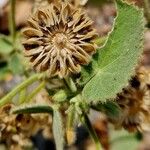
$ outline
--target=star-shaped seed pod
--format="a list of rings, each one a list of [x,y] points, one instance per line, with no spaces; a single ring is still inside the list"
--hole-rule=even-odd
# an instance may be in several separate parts
[[[76,8],[71,4],[67,2],[62,2],[60,3],[52,3],[47,7],[37,9],[36,13],[31,16],[28,21],[28,25],[23,31],[25,39],[23,43],[25,50],[25,56],[29,58],[32,66],[37,72],[47,71],[50,77],[57,75],[62,78],[67,76],[71,73],[79,73],[81,70],[81,65],[86,65],[91,61],[91,57],[95,52],[97,46],[95,45],[93,41],[97,36],[96,30],[92,26],[94,22],[90,19],[82,8]]]

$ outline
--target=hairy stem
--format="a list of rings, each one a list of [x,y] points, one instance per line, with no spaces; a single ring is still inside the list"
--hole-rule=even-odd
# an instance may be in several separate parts
[[[15,8],[16,0],[10,0],[11,6],[11,10],[9,16],[9,24],[11,36],[13,41],[12,41],[15,46],[16,34],[16,29],[15,16]]]
[[[66,133],[67,141],[68,145],[70,145],[74,142],[75,138],[74,128],[75,116],[75,110],[74,105],[71,105],[70,108],[69,112],[68,110],[67,120]]]
[[[82,117],[82,119],[81,119],[83,124],[85,125],[91,137],[95,143],[96,147],[96,150],[102,150],[102,147],[96,134],[95,130],[94,130],[88,117],[85,113]]]
[[[26,98],[26,89],[23,89],[20,93],[19,100],[19,104],[25,103],[24,102]]]
[[[6,104],[7,103],[9,103],[16,94],[20,92],[25,88],[27,87],[34,82],[42,78],[43,76],[44,78],[44,74],[36,74],[32,76],[24,81],[19,85],[16,87],[9,93],[0,100],[0,107]]]
[[[77,92],[77,88],[74,82],[71,77],[67,77],[69,78],[65,78],[65,81],[70,89],[73,93]]]
[[[43,81],[34,91],[33,90],[31,94],[30,92],[30,95],[26,98],[26,102],[30,102],[34,97],[34,96],[40,92],[45,86],[45,81]]]

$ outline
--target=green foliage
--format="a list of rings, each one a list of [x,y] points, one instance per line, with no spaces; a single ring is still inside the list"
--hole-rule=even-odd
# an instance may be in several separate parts
[[[100,103],[96,105],[93,105],[92,108],[98,111],[104,112],[108,117],[108,118],[115,119],[119,118],[121,113],[121,109],[117,104],[117,103],[110,101],[105,102],[107,103]]]
[[[48,113],[52,114],[53,110],[50,106],[46,105],[41,105],[43,104],[39,105],[36,104],[37,105],[33,104],[25,104],[27,105],[22,105],[17,107],[12,110],[12,113],[17,114],[23,114],[21,113],[25,114],[38,113]]]
[[[137,139],[136,138],[135,134],[128,133],[127,131],[123,130],[119,131],[112,131],[110,135],[111,135],[111,150],[136,150],[138,147],[139,143]]]
[[[0,36],[0,54],[8,54],[12,52],[13,50],[13,46],[10,41],[8,37],[1,35]]]
[[[89,66],[83,68],[81,75],[82,79],[80,83],[84,83],[89,82],[85,86],[83,90],[83,95],[85,99],[89,102],[97,102],[101,101],[102,102],[107,99],[114,98],[118,92],[121,92],[122,87],[127,84],[130,77],[133,72],[134,68],[137,63],[139,56],[141,53],[143,41],[144,25],[143,14],[142,10],[139,10],[132,6],[122,2],[118,0],[117,2],[118,14],[115,23],[114,28],[109,36],[108,41],[102,49],[99,49],[92,62]]]
[[[63,123],[61,115],[59,111],[58,110],[54,110],[53,115],[53,133],[56,145],[56,149],[59,150],[63,150],[64,148],[64,136]]]
[[[23,66],[18,54],[13,54],[10,59],[9,62],[8,68],[9,66],[9,68],[13,74],[21,74],[22,73],[24,69],[23,70]]]
[[[60,102],[64,102],[67,98],[67,94],[65,90],[60,90],[51,98],[55,101]]]

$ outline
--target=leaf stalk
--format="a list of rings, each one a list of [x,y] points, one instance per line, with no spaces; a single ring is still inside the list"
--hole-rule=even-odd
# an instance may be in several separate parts
[[[10,0],[11,8],[9,16],[9,26],[12,39],[12,42],[15,48],[16,33],[16,29],[15,16],[15,8],[16,0]]]
[[[0,100],[0,107],[10,102],[15,95],[20,92],[25,88],[27,87],[34,82],[41,79],[43,77],[44,77],[45,74],[36,74],[32,76],[21,83],[21,84],[17,86],[9,93]]]
[[[96,133],[92,126],[90,121],[87,115],[85,113],[81,118],[82,123],[84,124],[88,131],[95,144],[96,148],[96,150],[102,150],[102,147],[100,143]]]

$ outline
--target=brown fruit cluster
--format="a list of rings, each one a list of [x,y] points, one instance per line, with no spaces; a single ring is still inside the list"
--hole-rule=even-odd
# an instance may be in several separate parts
[[[15,107],[14,104],[8,104],[0,108],[0,142],[2,142],[4,141],[6,146],[8,146],[9,150],[23,150],[26,148],[30,148],[33,146],[30,137],[36,135],[38,131],[42,131],[43,136],[46,138],[52,138],[52,133],[51,129],[52,119],[50,115],[46,114],[11,114],[11,110]],[[42,91],[36,96],[33,102],[34,104],[37,103],[41,103],[41,99],[43,100],[42,104],[49,104],[49,100],[47,97],[47,93],[44,91]]]
[[[96,47],[93,41],[97,36],[96,31],[92,26],[94,22],[90,19],[82,8],[78,8],[67,2],[58,2],[60,3],[54,2],[56,3],[50,3],[49,6],[37,9],[36,13],[33,14],[28,21],[28,25],[23,31],[24,36],[25,40],[23,44],[25,48],[25,56],[29,58],[32,66],[35,70],[39,72],[43,71],[47,71],[50,77],[57,75],[62,78],[67,76],[71,73],[79,73],[81,69],[81,65],[87,65],[91,60],[91,56],[95,53]]]
[[[141,131],[145,131],[150,130],[149,128],[150,126],[150,69],[149,69],[142,67],[138,69],[137,72],[136,76],[130,81],[130,85],[126,88],[122,90],[124,91],[122,93],[118,94],[117,101],[122,110],[122,114],[119,121],[115,122],[115,126],[118,127],[123,127],[128,130],[130,131],[134,131],[138,130]]]

